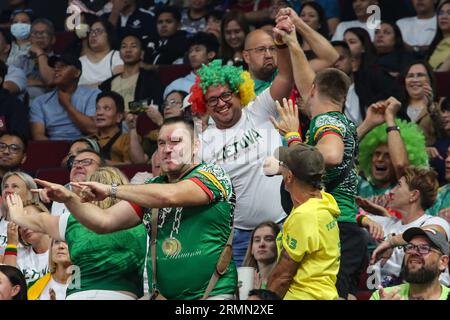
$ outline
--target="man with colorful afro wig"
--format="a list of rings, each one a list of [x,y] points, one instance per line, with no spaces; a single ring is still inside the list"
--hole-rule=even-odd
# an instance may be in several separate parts
[[[272,155],[274,151],[281,146],[281,139],[271,123],[270,118],[278,116],[275,101],[289,97],[293,84],[292,70],[289,53],[286,45],[278,41],[277,51],[279,71],[271,86],[266,89],[255,98],[254,85],[249,73],[244,71],[239,67],[223,66],[221,60],[215,60],[198,70],[196,83],[191,89],[191,96],[189,100],[192,106],[192,112],[200,115],[206,113],[214,120],[214,124],[208,126],[201,136],[202,150],[201,155],[203,161],[217,163],[221,165],[231,177],[238,199],[235,210],[234,226],[235,230],[233,242],[233,259],[239,267],[242,263],[253,228],[263,221],[273,221],[279,223],[285,219],[286,215],[281,206],[279,190],[282,179],[281,175],[270,179],[263,174],[263,163],[265,158]],[[288,19],[279,24],[275,29],[280,28],[288,32],[292,32],[294,28]]]
[[[360,170],[364,173],[365,179],[361,178],[358,185],[358,195],[384,207],[388,207],[390,190],[397,184],[399,179],[404,175],[404,170],[408,165],[421,166],[428,165],[428,157],[426,151],[425,138],[419,127],[415,124],[401,120],[395,120],[398,111],[400,107],[400,103],[391,97],[390,99],[374,104],[369,107],[367,116],[363,123],[358,127],[358,135],[361,140],[360,145],[359,156]]]

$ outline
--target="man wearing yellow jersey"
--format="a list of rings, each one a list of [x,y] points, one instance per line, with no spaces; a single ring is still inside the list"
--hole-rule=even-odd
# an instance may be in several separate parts
[[[292,146],[279,148],[277,157],[280,161],[280,168],[285,184],[285,188],[290,194],[293,204],[293,209],[285,222],[277,240],[279,251],[278,261],[268,279],[267,289],[274,292],[285,300],[325,300],[338,299],[338,294],[335,285],[340,262],[340,245],[338,224],[336,220],[340,213],[339,207],[331,194],[322,191],[322,177],[325,171],[324,159],[321,153],[315,147],[300,143]]]

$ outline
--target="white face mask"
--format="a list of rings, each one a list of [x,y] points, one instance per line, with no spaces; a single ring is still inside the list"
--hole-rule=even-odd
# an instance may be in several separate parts
[[[31,25],[26,23],[16,23],[12,24],[10,29],[11,31],[11,33],[16,39],[21,40],[27,39],[29,37],[31,28]]]
[[[83,39],[87,37],[89,30],[89,25],[83,23],[81,24],[75,28],[75,33],[79,39]]]

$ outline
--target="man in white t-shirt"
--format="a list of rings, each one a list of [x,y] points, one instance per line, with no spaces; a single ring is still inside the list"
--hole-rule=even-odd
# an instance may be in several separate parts
[[[412,0],[417,16],[404,18],[399,20],[396,22],[401,31],[404,42],[409,46],[413,47],[415,51],[425,51],[427,50],[435,35],[437,27],[437,19],[435,9],[436,0]]]
[[[375,28],[369,28],[368,18],[373,15],[373,11],[367,11],[368,7],[372,5],[378,5],[378,0],[353,0],[352,6],[355,14],[357,18],[357,20],[348,21],[344,21],[339,23],[333,36],[331,41],[339,41],[343,40],[344,35],[345,31],[349,28],[355,27],[359,27],[364,29],[368,32],[373,42],[374,38]]]
[[[403,218],[399,219],[392,217],[386,217],[371,215],[369,219],[374,220],[382,226],[387,239],[374,251],[373,258],[378,256],[386,249],[394,247],[397,240],[393,239],[393,235],[401,240],[401,234],[411,227],[421,227],[431,225],[439,225],[445,231],[447,238],[450,233],[450,227],[448,222],[440,217],[436,217],[425,214],[425,210],[433,205],[437,195],[438,185],[437,175],[432,169],[411,166],[405,169],[405,174],[399,181],[398,185],[392,190],[391,208],[401,213]],[[371,268],[370,273],[375,270],[375,276],[381,276],[377,279],[385,286],[399,284],[401,274],[400,273],[404,256],[404,252],[401,247],[396,247],[388,259],[379,262]],[[448,285],[448,270],[441,275],[441,281]],[[375,262],[375,258],[371,262]]]
[[[200,154],[203,161],[216,163],[223,167],[231,177],[237,199],[234,223],[235,230],[233,244],[233,258],[236,264],[240,266],[246,251],[252,229],[258,224],[267,220],[279,223],[285,219],[286,215],[281,207],[280,192],[281,177],[266,177],[263,173],[263,162],[266,157],[272,155],[275,149],[281,146],[281,140],[277,132],[270,122],[270,117],[278,117],[274,101],[289,97],[293,82],[289,52],[286,45],[279,45],[277,49],[279,71],[271,86],[258,95],[254,102],[253,82],[247,72],[243,73],[241,68],[222,65],[220,60],[215,60],[207,66],[203,66],[197,73],[200,79],[191,89],[192,95],[190,99],[193,112],[201,114],[208,113],[216,123],[208,126],[201,136],[202,150]],[[279,28],[291,30],[291,25],[285,21],[279,24]]]

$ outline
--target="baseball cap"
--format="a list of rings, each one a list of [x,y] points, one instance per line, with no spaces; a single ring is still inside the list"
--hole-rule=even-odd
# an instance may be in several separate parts
[[[323,175],[325,171],[325,167],[324,158],[317,148],[303,143],[299,143],[288,147],[279,147],[275,152],[275,157],[288,167],[293,173],[295,177],[302,181],[309,182],[314,182],[321,181]]]
[[[449,255],[449,245],[446,236],[432,228],[425,228],[413,227],[405,231],[402,236],[405,241],[409,242],[416,236],[424,236],[428,238],[431,242],[435,246],[445,255]]]
[[[78,70],[82,71],[82,66],[80,60],[74,55],[67,53],[63,53],[65,54],[51,56],[48,61],[48,65],[53,68],[57,62],[62,62],[68,65],[74,66]]]

